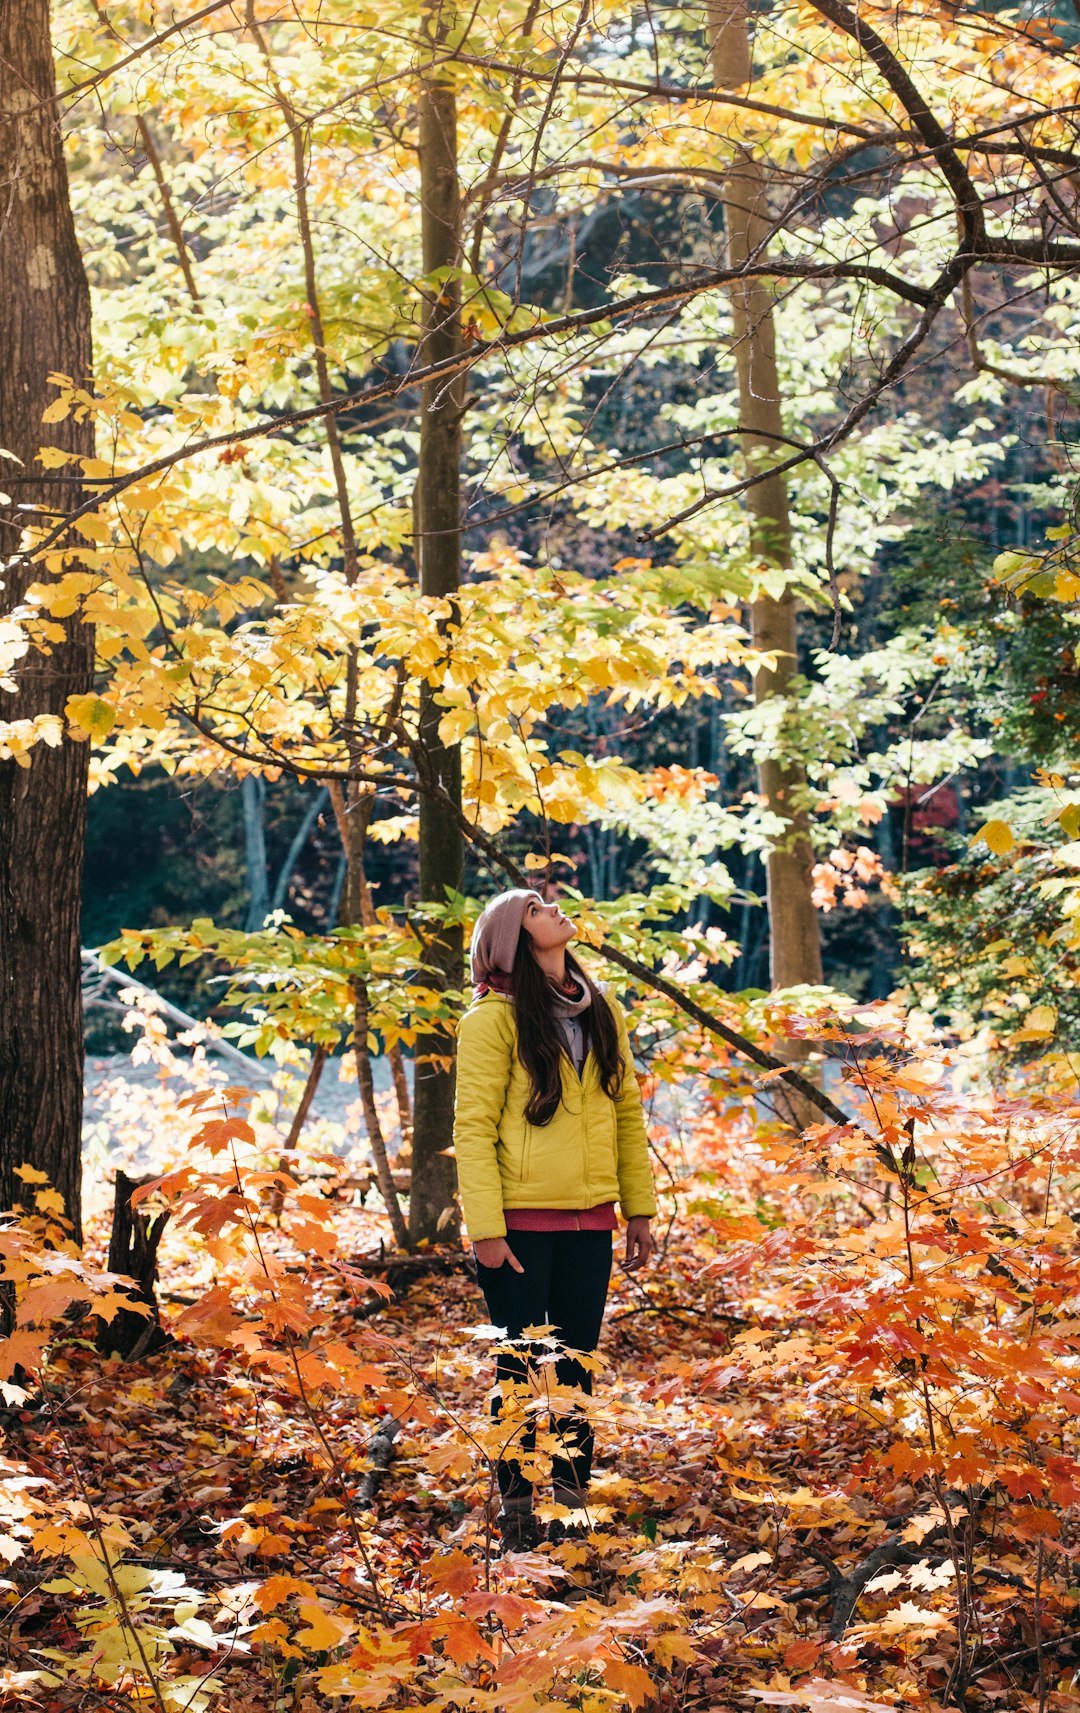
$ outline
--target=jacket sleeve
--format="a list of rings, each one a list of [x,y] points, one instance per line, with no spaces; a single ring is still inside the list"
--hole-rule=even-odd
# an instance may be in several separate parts
[[[505,1235],[501,1179],[496,1153],[498,1126],[511,1076],[513,1044],[502,1004],[479,1004],[463,1016],[458,1031],[454,1142],[459,1187],[468,1235],[473,1242]]]
[[[617,1142],[617,1172],[620,1191],[620,1204],[624,1218],[653,1217],[657,1212],[645,1121],[640,1092],[636,1077],[625,1016],[620,1006],[609,1000],[616,1018],[623,1069],[622,1085],[616,1102]]]

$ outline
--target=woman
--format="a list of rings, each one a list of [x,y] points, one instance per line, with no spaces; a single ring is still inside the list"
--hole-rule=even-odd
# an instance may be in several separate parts
[[[464,1214],[490,1319],[516,1341],[527,1326],[551,1325],[567,1349],[590,1353],[598,1343],[610,1275],[616,1199],[627,1222],[625,1265],[632,1270],[646,1263],[652,1247],[649,1221],[656,1211],[644,1119],[623,1014],[594,984],[567,948],[575,930],[564,912],[529,889],[504,892],[489,903],[476,924],[470,951],[476,998],[460,1023],[454,1141]],[[552,1459],[554,1502],[578,1510],[585,1502],[594,1444],[587,1420],[578,1414],[555,1424],[563,1455]],[[507,1457],[497,1466],[501,1505],[498,1521],[504,1549],[537,1544],[532,1487],[517,1461]],[[557,1383],[591,1393],[591,1376],[577,1360],[563,1356],[556,1365]],[[497,1382],[526,1379],[526,1361],[508,1352],[498,1357]],[[531,1453],[535,1433],[524,1433],[520,1450]]]

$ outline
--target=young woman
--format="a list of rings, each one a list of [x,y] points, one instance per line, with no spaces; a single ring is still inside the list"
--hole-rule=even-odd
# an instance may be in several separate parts
[[[591,1353],[598,1341],[607,1296],[618,1200],[627,1223],[625,1265],[632,1270],[646,1263],[652,1246],[649,1221],[656,1211],[643,1112],[622,1011],[601,993],[567,948],[575,930],[564,912],[529,889],[505,891],[490,902],[477,922],[470,950],[476,997],[459,1028],[454,1142],[464,1214],[490,1319],[516,1341],[526,1327],[551,1324],[567,1349]],[[554,1424],[562,1452],[552,1463],[554,1501],[577,1510],[585,1504],[594,1443],[586,1418],[577,1414]],[[498,1467],[501,1507],[498,1520],[504,1548],[536,1545],[540,1532],[533,1515],[533,1490],[518,1461],[508,1456]],[[557,1384],[591,1393],[591,1375],[577,1360],[564,1356],[556,1365]],[[525,1380],[527,1361],[508,1352],[498,1358],[496,1381]],[[534,1434],[524,1433],[520,1449],[527,1456],[534,1448]]]

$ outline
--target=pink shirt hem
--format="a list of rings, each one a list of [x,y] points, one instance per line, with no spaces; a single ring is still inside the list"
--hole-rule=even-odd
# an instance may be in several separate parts
[[[504,1219],[508,1231],[516,1230],[544,1232],[616,1230],[618,1224],[614,1202],[607,1202],[585,1210],[526,1208],[504,1210]]]

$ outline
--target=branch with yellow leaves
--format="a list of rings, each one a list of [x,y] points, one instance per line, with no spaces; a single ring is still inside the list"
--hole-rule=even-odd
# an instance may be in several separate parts
[[[669,999],[683,1014],[688,1016],[738,1054],[788,1085],[833,1123],[847,1127],[854,1122],[843,1109],[807,1077],[732,1028],[714,1013],[699,1004],[678,986],[637,959],[605,942],[602,955],[647,987]],[[467,841],[487,859],[488,865],[502,871],[517,887],[532,887],[530,877],[472,820],[463,811],[435,781],[418,781],[417,790],[430,790],[452,808]]]

